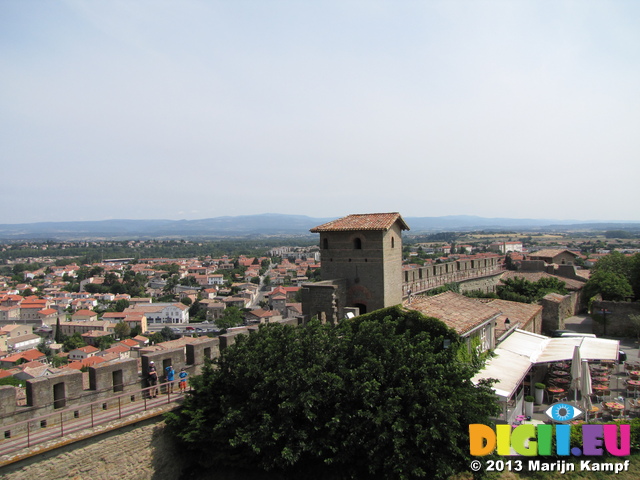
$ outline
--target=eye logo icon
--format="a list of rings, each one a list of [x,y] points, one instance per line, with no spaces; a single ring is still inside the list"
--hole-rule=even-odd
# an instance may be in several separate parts
[[[544,413],[555,422],[568,422],[576,418],[581,416],[584,412],[580,409],[576,407],[566,403],[556,403],[550,406]]]

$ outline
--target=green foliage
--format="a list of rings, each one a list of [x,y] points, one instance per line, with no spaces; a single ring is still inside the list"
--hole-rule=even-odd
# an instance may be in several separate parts
[[[126,299],[120,299],[115,302],[114,307],[115,311],[118,312],[122,312],[127,308],[130,306],[130,302]]]
[[[115,343],[115,339],[110,335],[100,337],[97,341],[97,343],[96,347],[101,350],[103,350],[109,348]]]
[[[52,355],[50,359],[50,361],[52,366],[57,368],[68,363],[68,358],[66,357],[61,357],[57,355]]]
[[[114,334],[116,338],[123,339],[127,338],[131,333],[131,329],[127,322],[121,321],[115,325],[114,330]]]
[[[221,329],[224,330],[243,324],[244,320],[244,316],[242,312],[238,307],[232,306],[225,308],[221,317],[215,321],[216,326]]]
[[[599,259],[592,269],[592,274],[589,281],[585,286],[588,298],[600,292],[604,300],[622,300],[631,296],[636,299],[640,298],[640,254],[636,254],[630,257],[615,251]],[[633,290],[629,296],[629,289]],[[625,282],[619,277],[624,277]]]
[[[51,349],[44,339],[42,339],[38,345],[37,347],[38,351],[39,351],[49,357],[53,354],[52,353]]]
[[[492,298],[496,299],[500,297],[494,292],[485,292],[481,290],[476,290],[472,291],[464,292],[463,295],[470,298]]]
[[[448,283],[439,287],[430,290],[424,293],[424,295],[429,296],[434,296],[444,292],[451,291],[459,294],[460,288],[458,283],[452,282],[454,283]]]
[[[22,387],[25,382],[17,379],[12,376],[8,376],[0,379],[0,386],[6,385],[18,387]]]
[[[277,324],[262,325],[256,334],[238,336],[235,344],[224,350],[216,365],[206,364],[202,375],[192,379],[194,392],[186,398],[180,410],[166,415],[170,430],[203,468],[228,466],[278,471],[290,476],[318,477],[332,473],[344,478],[419,478],[442,479],[469,468],[468,425],[472,423],[490,423],[488,417],[499,413],[493,392],[486,384],[474,386],[470,380],[476,370],[470,365],[456,361],[456,348],[445,348],[444,339],[459,345],[459,337],[442,323],[396,307],[361,316],[334,326],[313,321],[303,328]]]
[[[170,326],[166,326],[158,333],[161,335],[162,339],[161,341],[169,341],[177,339],[181,336],[180,335],[173,331]]]
[[[60,318],[58,315],[56,322],[56,326],[55,330],[54,341],[59,344],[63,343],[64,339],[64,336],[61,330],[60,322]]]
[[[496,288],[498,297],[504,300],[514,301],[524,303],[535,303],[549,293],[557,293],[563,295],[567,293],[565,286],[566,284],[554,277],[544,277],[535,282],[528,281],[523,277],[516,277],[503,280],[503,285],[500,285]]]
[[[165,337],[159,332],[153,332],[149,337],[149,341],[153,344],[161,343],[165,341]]]
[[[481,340],[479,336],[475,335],[470,338],[468,346],[464,341],[457,345],[457,361],[472,365],[474,369],[478,370],[482,368],[490,354],[490,352],[481,350]]]
[[[66,353],[77,348],[81,347],[86,346],[86,344],[80,333],[76,332],[71,336],[64,336],[63,341],[63,348]]]
[[[586,298],[591,298],[597,294],[600,294],[604,300],[615,301],[623,301],[628,298],[633,296],[633,290],[627,279],[624,275],[611,271],[603,270],[599,270],[592,275],[585,285],[584,290]]]

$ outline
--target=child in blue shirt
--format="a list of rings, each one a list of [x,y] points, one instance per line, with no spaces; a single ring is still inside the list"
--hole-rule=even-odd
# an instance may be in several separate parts
[[[183,367],[180,372],[178,376],[179,376],[179,385],[180,393],[184,393],[186,390],[187,381],[186,380],[188,374]]]

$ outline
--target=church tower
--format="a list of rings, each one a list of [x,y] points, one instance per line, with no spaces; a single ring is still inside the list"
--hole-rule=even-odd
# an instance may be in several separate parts
[[[344,317],[344,307],[357,307],[361,314],[402,303],[402,231],[410,229],[398,212],[350,215],[313,228],[311,232],[320,234],[321,268],[323,281],[316,284],[305,284],[303,291],[303,309],[305,314],[312,316],[324,312],[328,320],[333,321]]]

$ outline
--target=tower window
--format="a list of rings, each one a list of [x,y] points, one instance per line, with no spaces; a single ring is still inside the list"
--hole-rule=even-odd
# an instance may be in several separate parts
[[[394,248],[395,246],[395,238],[393,237],[391,237],[391,248]]]
[[[359,238],[355,238],[353,242],[354,248],[355,249],[362,249],[362,240]]]
[[[328,239],[326,238],[324,239],[323,240],[323,249],[328,249],[329,247]]]

